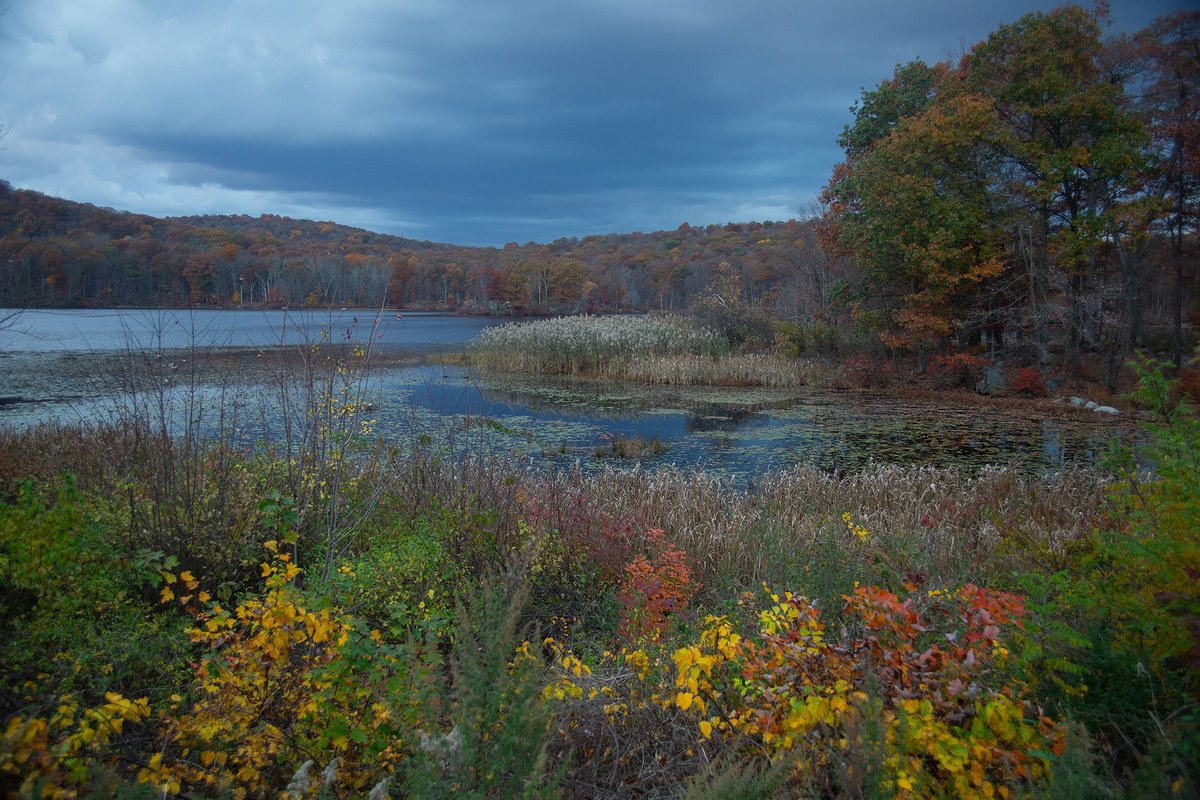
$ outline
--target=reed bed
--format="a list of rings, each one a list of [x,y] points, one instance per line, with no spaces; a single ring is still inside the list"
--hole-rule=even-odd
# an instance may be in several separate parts
[[[630,363],[625,370],[625,379],[643,383],[666,385],[709,385],[784,388],[822,383],[827,376],[825,368],[815,360],[801,360],[772,353],[732,353],[719,356],[691,355],[652,355]]]
[[[583,375],[624,380],[633,363],[653,357],[705,356],[715,357],[728,351],[728,343],[721,335],[713,331],[696,327],[683,318],[668,314],[640,317],[601,317],[581,316],[513,323],[487,329],[471,344],[471,352],[477,363],[486,368],[514,372]]]

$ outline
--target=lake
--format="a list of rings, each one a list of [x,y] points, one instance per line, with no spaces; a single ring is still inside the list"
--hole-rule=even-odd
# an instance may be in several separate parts
[[[122,397],[121,382],[112,380],[130,354],[153,353],[160,373],[172,376],[174,393],[188,384],[260,409],[240,413],[246,439],[270,437],[270,386],[280,354],[295,353],[316,340],[371,345],[373,364],[368,392],[379,434],[400,444],[419,442],[451,452],[500,452],[589,470],[605,463],[706,469],[746,484],[762,471],[809,463],[828,470],[852,470],[874,462],[973,467],[1014,463],[1028,472],[1094,465],[1121,428],[1122,421],[1065,408],[994,402],[952,395],[930,400],[901,399],[873,393],[808,389],[767,390],[706,387],[652,387],[579,380],[481,375],[463,366],[429,365],[428,356],[458,352],[482,329],[508,320],[419,312],[163,311],[30,311],[20,317],[18,329],[0,332],[0,425],[22,426],[50,420],[84,421],[103,417]]]

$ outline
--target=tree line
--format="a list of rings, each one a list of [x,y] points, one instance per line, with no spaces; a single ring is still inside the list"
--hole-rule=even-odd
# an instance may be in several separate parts
[[[180,306],[245,307],[380,305],[514,315],[704,309],[718,288],[722,306],[790,322],[849,330],[882,352],[912,354],[920,371],[930,353],[982,352],[1031,365],[1077,371],[1085,360],[1105,359],[1110,377],[1134,348],[1168,351],[1178,363],[1193,344],[1198,319],[1197,217],[1200,200],[1200,12],[1178,12],[1133,35],[1105,35],[1106,9],[1067,5],[1050,12],[1028,14],[971,47],[956,64],[912,61],[860,97],[838,141],[846,155],[806,219],[694,226],[649,233],[610,234],[494,248],[423,242],[335,224],[263,215],[153,218],[53,198],[0,183],[0,307]]]
[[[72,202],[0,184],[0,304],[19,307],[186,306],[380,305],[487,313],[533,314],[665,310],[683,311],[701,294],[722,261],[737,265],[746,302],[762,305],[787,318],[812,319],[828,317],[837,269],[818,245],[814,220],[695,226],[685,223],[670,231],[565,238],[546,244],[471,247],[416,241],[335,224],[272,216],[215,216],[160,219]]]
[[[1066,5],[1048,13],[1032,13],[1000,28],[970,49],[956,64],[915,61],[897,67],[892,77],[861,96],[839,141],[846,155],[826,187],[822,236],[827,249],[852,261],[858,281],[856,307],[892,346],[924,351],[985,337],[1014,339],[1031,362],[1047,364],[1056,345],[1069,368],[1077,368],[1086,352],[1105,352],[1116,365],[1128,351],[1152,344],[1152,327],[1168,323],[1172,355],[1179,364],[1188,330],[1196,321],[1196,227],[1200,180],[1200,12],[1178,12],[1133,35],[1104,36],[1106,9]]]

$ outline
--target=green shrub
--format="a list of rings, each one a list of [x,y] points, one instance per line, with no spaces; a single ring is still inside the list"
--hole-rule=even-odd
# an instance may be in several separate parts
[[[100,523],[68,477],[51,501],[29,481],[22,485],[16,504],[0,504],[0,642],[0,676],[5,692],[0,707],[55,697],[66,692],[81,692],[85,698],[99,699],[107,692],[131,693],[148,684],[167,691],[176,678],[187,647],[180,616],[155,613],[144,599],[165,561],[163,554],[142,550],[127,553],[113,547],[113,532]]]

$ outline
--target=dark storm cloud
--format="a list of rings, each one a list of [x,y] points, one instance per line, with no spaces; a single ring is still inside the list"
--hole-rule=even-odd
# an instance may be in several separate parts
[[[802,215],[841,154],[834,143],[860,90],[886,78],[898,61],[953,58],[1000,24],[1053,4],[1004,0],[811,3],[765,0],[737,3],[629,0],[472,2],[157,2],[145,0],[18,0],[0,23],[0,119],[13,129],[0,152],[0,176],[25,186],[81,200],[154,214],[277,213],[328,219],[430,240],[491,244],[693,224]],[[1124,29],[1137,29],[1176,5],[1128,0],[1114,3],[1114,20]]]

